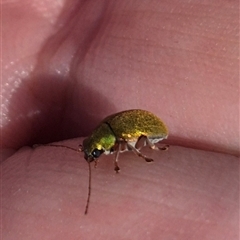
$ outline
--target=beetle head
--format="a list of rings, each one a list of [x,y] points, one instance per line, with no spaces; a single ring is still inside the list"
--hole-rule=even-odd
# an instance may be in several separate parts
[[[115,145],[116,139],[108,125],[104,123],[102,123],[94,130],[92,134],[83,141],[83,145],[81,149],[84,153],[84,158],[85,158],[87,162],[91,162],[98,158],[99,158],[102,153],[108,154],[114,145]]]
[[[100,157],[101,154],[104,153],[104,149],[99,146],[94,146],[94,145],[90,143],[90,139],[89,138],[85,138],[87,139],[84,139],[83,144],[81,147],[81,151],[84,152],[84,157],[87,162],[91,162],[95,160]]]

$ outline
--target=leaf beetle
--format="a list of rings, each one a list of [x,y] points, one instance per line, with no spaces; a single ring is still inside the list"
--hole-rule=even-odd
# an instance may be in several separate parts
[[[143,146],[147,146],[152,149],[161,150],[168,150],[168,144],[162,147],[158,147],[154,144],[168,137],[168,129],[161,119],[152,113],[145,110],[137,109],[123,111],[109,116],[108,116],[98,125],[88,137],[84,139],[82,145],[77,149],[63,145],[49,144],[46,146],[63,147],[76,151],[84,152],[84,159],[88,162],[89,170],[88,196],[85,210],[85,214],[87,214],[90,201],[91,189],[91,167],[90,163],[94,161],[96,166],[98,162],[98,158],[103,154],[110,154],[115,153],[114,164],[114,170],[118,173],[120,169],[118,165],[118,161],[119,153],[131,150],[138,156],[144,159],[148,162],[152,162],[152,159],[142,154],[140,150]]]
[[[80,145],[80,150],[84,152],[84,157],[88,163],[94,161],[97,165],[97,160],[102,153],[107,154],[111,154],[115,152],[114,169],[117,173],[120,169],[118,163],[118,159],[119,153],[126,151],[131,150],[140,157],[144,158],[148,162],[154,161],[141,153],[140,150],[142,147],[146,145],[152,149],[166,150],[169,146],[165,146],[161,148],[154,144],[168,137],[168,130],[165,124],[156,116],[150,112],[143,110],[137,109],[133,109],[117,113],[109,116],[104,119],[95,129],[90,136],[85,139],[84,140],[82,145]]]

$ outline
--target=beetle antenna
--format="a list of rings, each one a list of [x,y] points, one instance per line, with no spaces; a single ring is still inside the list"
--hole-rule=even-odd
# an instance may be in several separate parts
[[[36,144],[32,146],[34,147],[32,148],[35,148],[41,146],[46,146],[57,147],[66,148],[77,152],[81,152],[82,151],[81,148],[78,149],[63,145],[57,144]]]
[[[88,212],[88,209],[90,201],[91,191],[91,166],[90,162],[88,162],[89,170],[89,177],[88,190],[88,194],[87,203],[85,209],[85,216]]]

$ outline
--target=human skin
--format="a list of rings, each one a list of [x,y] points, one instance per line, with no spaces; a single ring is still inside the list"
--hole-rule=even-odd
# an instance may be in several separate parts
[[[181,1],[164,2],[154,1],[76,1],[59,2],[51,1],[22,1],[18,3],[5,1],[3,5],[3,42],[1,131],[2,161],[2,239],[183,239],[239,239],[239,138],[238,31],[238,1],[214,1],[204,4]],[[82,154],[70,150],[43,146],[36,148],[27,147],[35,143],[44,143],[87,135],[102,118],[112,113],[133,108],[146,109],[158,115],[168,126],[170,133],[168,142],[171,146],[168,152],[144,150],[146,154],[154,159],[154,163],[148,164],[130,152],[119,155],[121,171],[118,175],[113,172],[112,156],[101,156],[97,169],[92,168],[92,193],[88,216],[84,215],[88,182],[88,166]],[[76,147],[83,141],[79,138],[65,141],[65,145]]]

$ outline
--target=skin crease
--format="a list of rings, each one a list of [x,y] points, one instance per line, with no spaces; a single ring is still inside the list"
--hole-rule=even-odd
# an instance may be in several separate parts
[[[238,71],[238,1],[213,1],[200,4],[187,1],[162,2],[156,1],[106,1],[68,1],[64,3],[49,1],[25,1],[20,2],[4,1],[3,6],[3,54],[1,127],[2,165],[2,239],[119,239],[239,239],[239,142],[238,109],[239,100]],[[147,155],[156,161],[150,165],[130,152],[121,154],[119,162],[121,171],[118,175],[113,172],[112,156],[101,156],[97,169],[92,169],[92,195],[88,216],[83,216],[87,196],[88,168],[82,154],[65,149],[42,147],[34,149],[25,146],[37,143],[44,143],[87,135],[102,118],[112,113],[133,108],[146,109],[158,115],[168,125],[170,132],[168,143],[172,145],[167,152],[144,150]],[[83,138],[63,141],[63,144],[77,148]]]

